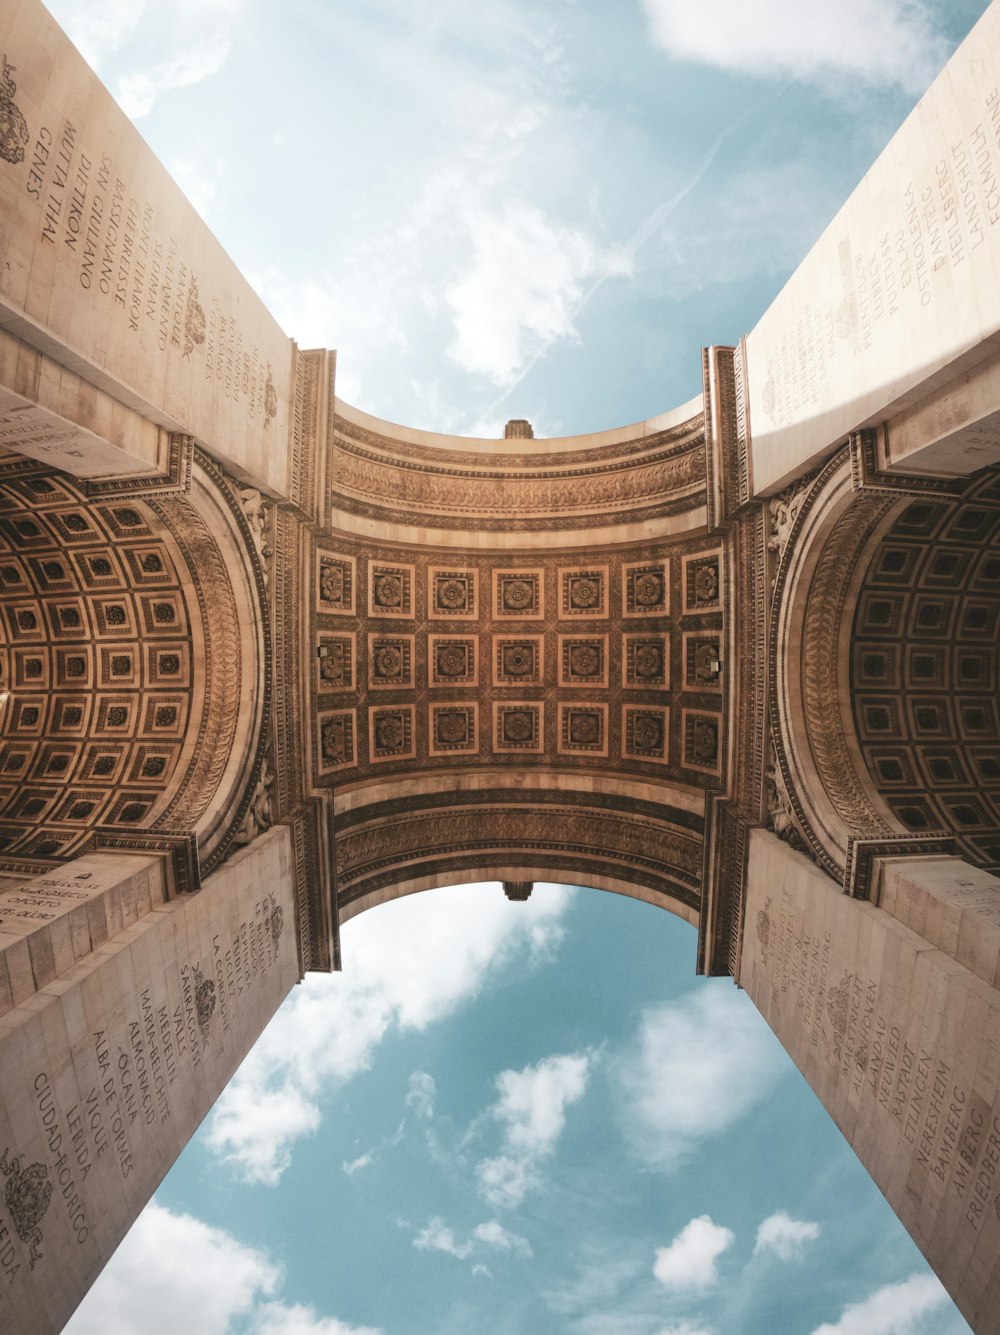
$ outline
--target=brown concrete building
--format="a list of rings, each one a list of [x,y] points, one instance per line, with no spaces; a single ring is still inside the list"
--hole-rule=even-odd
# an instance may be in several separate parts
[[[699,927],[698,971],[731,976],[749,991],[977,1332],[1000,1332],[1000,682],[1000,229],[958,265],[927,271],[898,181],[934,179],[936,144],[981,137],[986,95],[1000,80],[1000,8],[992,7],[762,320],[740,345],[706,350],[702,395],[660,418],[588,436],[539,441],[518,421],[499,442],[434,435],[375,420],[335,398],[335,356],[291,344],[36,0],[17,0],[0,21],[4,71],[0,171],[0,856],[0,1220],[17,1238],[19,1268],[0,1303],[24,1331],[59,1329],[280,1001],[305,970],[338,967],[338,923],[390,897],[454,882],[495,878],[521,898],[535,879],[589,884],[659,904]],[[905,236],[894,261],[895,304],[874,304],[865,261],[888,227]],[[95,250],[57,244],[77,209]],[[84,156],[91,165],[77,201],[64,191]]]

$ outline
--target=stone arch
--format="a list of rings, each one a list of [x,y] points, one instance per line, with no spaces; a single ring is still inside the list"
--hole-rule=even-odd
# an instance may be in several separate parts
[[[954,837],[967,860],[992,869],[1000,862],[1000,772],[994,759],[1000,739],[996,637],[1000,616],[1000,495],[995,469],[962,484],[859,478],[855,443],[800,488],[772,502],[773,548],[778,554],[771,622],[770,702],[775,752],[773,782],[808,850],[825,869],[852,888],[860,845],[913,852],[949,851]]]
[[[572,775],[517,775],[513,779],[496,772],[481,771],[435,780],[428,776],[402,783],[372,784],[339,796],[336,817],[338,909],[342,921],[378,903],[421,890],[468,880],[526,880],[584,884],[624,894],[665,908],[696,924],[701,903],[704,825],[702,796],[694,789],[589,774],[584,782]]]
[[[0,469],[0,585],[4,592],[0,649],[0,866],[27,875],[95,847],[168,849],[180,839],[210,868],[225,853],[248,802],[247,782],[260,768],[267,708],[266,671],[269,654],[261,577],[238,500],[208,460],[199,461],[186,494],[131,493],[112,484],[86,485],[36,462],[13,456]]]
[[[849,700],[850,662],[850,612],[871,551],[904,503],[895,496],[855,490],[849,449],[845,449],[802,485],[771,502],[772,526],[771,549],[777,556],[769,634],[769,702],[774,750],[773,783],[776,808],[786,810],[787,831],[800,836],[809,853],[835,878],[845,879],[853,840],[898,838],[906,832],[872,782],[858,742]]]

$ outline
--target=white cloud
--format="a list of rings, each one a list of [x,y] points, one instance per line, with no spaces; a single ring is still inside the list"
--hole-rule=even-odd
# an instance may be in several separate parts
[[[433,1116],[436,1096],[436,1085],[432,1076],[425,1072],[415,1071],[410,1075],[407,1095],[405,1100],[406,1106],[412,1108],[417,1116],[428,1120]]]
[[[473,1276],[480,1276],[490,1278],[492,1278],[492,1273],[488,1267],[481,1263],[476,1263],[472,1268],[471,1272]]]
[[[370,1327],[360,1327],[349,1325],[334,1318],[320,1316],[313,1309],[298,1305],[288,1306],[282,1303],[267,1303],[255,1313],[255,1319],[250,1329],[253,1335],[381,1335],[380,1330]]]
[[[701,1290],[713,1286],[718,1280],[716,1261],[733,1243],[735,1236],[730,1229],[715,1224],[707,1214],[691,1220],[668,1247],[658,1249],[653,1268],[654,1275],[666,1288],[677,1290]]]
[[[539,1184],[539,1163],[552,1152],[565,1124],[566,1109],[584,1095],[594,1054],[585,1052],[571,1055],[555,1055],[518,1071],[506,1070],[497,1077],[496,1083],[500,1096],[491,1113],[504,1126],[504,1142],[500,1155],[479,1161],[476,1170],[481,1194],[496,1208],[512,1208],[519,1205],[525,1194]]]
[[[236,1323],[256,1335],[381,1335],[375,1328],[352,1326],[301,1306],[290,1306],[273,1298],[281,1272],[266,1253],[244,1245],[228,1233],[186,1214],[176,1214],[153,1201],[145,1208],[65,1329],[67,1335],[174,1335],[181,1329],[204,1335],[228,1335]]]
[[[947,55],[947,47],[935,28],[928,7],[919,0],[842,0],[838,5],[804,4],[799,0],[758,0],[751,6],[743,0],[703,0],[700,4],[679,3],[675,0],[643,0],[653,42],[673,57],[732,70],[809,80],[847,73],[871,83],[895,83],[912,92],[922,92]]]
[[[439,1217],[433,1217],[424,1228],[417,1233],[413,1241],[413,1247],[419,1250],[439,1251],[461,1259],[468,1258],[473,1248],[473,1243],[469,1240],[459,1243],[450,1227]]]
[[[280,1272],[264,1253],[240,1244],[228,1234],[188,1215],[173,1213],[153,1201],[143,1211],[65,1329],[68,1335],[160,1335],[175,1335],[178,1330],[198,1331],[200,1335],[225,1335],[233,1319],[249,1313],[259,1296],[273,1293]]]
[[[754,1251],[755,1255],[770,1251],[783,1261],[790,1261],[802,1255],[808,1243],[816,1240],[820,1232],[819,1223],[796,1220],[783,1211],[778,1211],[762,1221],[758,1228]]]
[[[687,1322],[683,1322],[678,1325],[677,1324],[662,1328],[657,1335],[712,1335],[712,1333],[702,1326],[696,1326],[692,1325]]]
[[[151,69],[124,76],[119,83],[118,100],[125,113],[134,120],[149,114],[161,94],[167,91],[196,84],[220,70],[232,48],[228,38],[222,31],[214,34],[203,43],[183,53],[164,60]]]
[[[930,1330],[922,1325],[923,1318],[949,1303],[948,1295],[935,1276],[916,1274],[901,1282],[883,1286],[862,1302],[847,1305],[836,1324],[825,1323],[814,1330],[813,1335],[917,1335],[917,1331]]]
[[[207,1133],[206,1144],[250,1180],[274,1185],[288,1164],[293,1143],[320,1126],[320,1093],[367,1068],[379,1043],[391,1029],[422,1029],[476,995],[496,975],[551,959],[562,938],[561,918],[574,894],[568,887],[539,886],[529,903],[510,905],[494,885],[457,887],[409,897],[376,908],[345,924],[342,933],[345,969],[341,975],[310,975],[281,1008],[216,1104]]]
[[[479,1224],[473,1231],[474,1238],[488,1246],[502,1252],[513,1253],[527,1258],[534,1254],[529,1240],[507,1229],[496,1219]]]
[[[375,1158],[374,1154],[369,1152],[362,1155],[351,1161],[343,1161],[341,1166],[346,1175],[352,1177],[358,1172],[369,1166],[373,1163]]]
[[[623,1127],[637,1154],[656,1166],[672,1169],[702,1140],[718,1134],[738,1120],[771,1089],[789,1065],[778,1044],[744,994],[706,981],[678,1002],[646,1010],[634,1048],[618,1063],[617,1071]]]
[[[448,285],[444,292],[456,332],[448,353],[464,370],[483,375],[498,386],[508,384],[556,341],[577,338],[574,319],[590,285],[612,276],[629,274],[631,265],[623,250],[600,247],[579,229],[554,223],[533,205],[519,204],[496,210],[476,210],[465,215],[472,241],[472,259],[467,271]]]

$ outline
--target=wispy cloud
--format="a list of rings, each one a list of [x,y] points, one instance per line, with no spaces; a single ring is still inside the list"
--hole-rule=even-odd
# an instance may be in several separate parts
[[[496,1084],[500,1096],[490,1113],[504,1128],[502,1153],[478,1162],[476,1172],[480,1193],[494,1208],[513,1208],[520,1204],[526,1194],[540,1184],[540,1165],[553,1151],[565,1125],[567,1108],[582,1099],[595,1056],[589,1052],[568,1055],[555,1055],[519,1071],[506,1070],[497,1077]]]
[[[701,1141],[718,1134],[745,1115],[788,1069],[776,1039],[764,1027],[747,999],[734,989],[705,983],[678,1002],[646,1010],[635,1044],[616,1065],[624,1131],[641,1159],[668,1170],[686,1158]]]
[[[740,0],[706,0],[698,4],[677,3],[673,0],[643,0],[653,42],[671,57],[763,76],[778,76],[809,80],[847,73],[872,83],[895,83],[910,91],[921,92],[943,61],[948,51],[927,7],[921,0],[842,0],[837,6],[802,4],[800,0],[758,0],[751,6]]]
[[[198,83],[220,70],[230,52],[231,42],[225,33],[217,32],[200,45],[161,62],[148,71],[141,71],[122,77],[118,87],[118,100],[126,114],[135,120],[148,115],[158,99],[164,92]]]
[[[431,1075],[422,1071],[415,1071],[409,1077],[408,1090],[405,1100],[406,1106],[414,1111],[415,1115],[423,1119],[430,1119],[434,1114],[436,1094],[436,1083]]]
[[[500,1252],[510,1253],[527,1258],[533,1255],[533,1250],[529,1241],[525,1238],[504,1227],[499,1221],[494,1219],[478,1225],[474,1230],[473,1235],[476,1240]]]
[[[536,207],[520,202],[501,211],[477,210],[466,218],[473,246],[470,267],[446,288],[445,297],[456,332],[447,351],[463,369],[487,377],[495,386],[510,383],[526,365],[556,342],[578,337],[573,317],[587,284],[596,278],[629,274],[631,266],[623,251],[600,247],[579,228],[557,224]]]
[[[820,1226],[816,1222],[796,1220],[783,1211],[778,1211],[762,1221],[758,1228],[753,1255],[772,1253],[783,1261],[790,1261],[802,1257],[809,1243],[819,1238]]]
[[[497,1219],[486,1221],[476,1226],[467,1238],[459,1240],[454,1231],[441,1217],[435,1216],[421,1229],[416,1232],[412,1245],[417,1250],[441,1252],[461,1260],[467,1259],[475,1252],[491,1251],[508,1254],[526,1259],[533,1255],[533,1249],[528,1239],[506,1228]],[[483,1266],[477,1264],[473,1269],[474,1273]]]
[[[347,1176],[352,1177],[359,1172],[372,1165],[375,1160],[375,1155],[371,1152],[367,1152],[352,1160],[344,1160],[341,1165],[342,1169]]]
[[[932,1328],[924,1324],[924,1319],[949,1304],[948,1294],[934,1275],[916,1274],[901,1282],[883,1286],[861,1302],[847,1305],[836,1323],[825,1323],[813,1331],[813,1335],[919,1335],[939,1335],[939,1327]]]
[[[274,1185],[287,1167],[295,1141],[319,1127],[321,1093],[367,1069],[378,1046],[390,1029],[423,1029],[476,995],[494,975],[513,967],[532,967],[553,958],[562,938],[561,919],[574,893],[565,887],[543,886],[526,905],[510,905],[494,885],[461,887],[409,897],[371,911],[345,924],[342,936],[345,964],[343,975],[309,975],[275,1017],[216,1104],[205,1140],[210,1149],[233,1165],[245,1179]]]
[[[718,1281],[716,1262],[733,1244],[735,1236],[731,1229],[715,1224],[708,1214],[691,1219],[669,1246],[657,1250],[653,1270],[654,1275],[664,1287],[673,1290],[703,1290],[713,1287]]]
[[[458,1259],[465,1259],[471,1254],[473,1247],[472,1240],[458,1241],[452,1229],[439,1217],[433,1217],[423,1229],[419,1230],[413,1240],[413,1247],[418,1250],[437,1251],[450,1255]]]

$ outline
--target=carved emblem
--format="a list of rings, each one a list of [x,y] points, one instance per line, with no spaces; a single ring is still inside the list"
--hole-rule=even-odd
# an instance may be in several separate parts
[[[692,564],[690,577],[690,602],[699,607],[716,604],[719,596],[719,571],[717,559],[712,558]]]
[[[12,77],[15,68],[8,63],[5,54],[0,59],[2,63],[2,77],[0,77],[0,157],[12,164],[16,164],[24,160],[26,146],[30,137],[28,127],[23,115],[13,100],[16,90],[16,85]]]
[[[328,650],[326,656],[320,659],[320,675],[322,680],[327,683],[340,685],[345,684],[345,668],[346,662],[345,647],[343,643],[331,642],[325,646]]]
[[[43,1239],[39,1226],[50,1204],[53,1188],[46,1165],[36,1161],[21,1171],[18,1158],[8,1159],[9,1147],[0,1156],[0,1169],[6,1178],[4,1196],[7,1207],[19,1238],[29,1246],[29,1268],[33,1269],[36,1263],[43,1255],[39,1249]]]
[[[530,739],[533,734],[533,715],[527,711],[511,711],[504,714],[503,725],[503,733],[505,741],[523,742]]]
[[[581,711],[571,711],[569,726],[569,737],[571,742],[580,745],[592,745],[599,743],[601,734],[600,719],[598,715]]]
[[[453,744],[463,742],[467,739],[468,724],[467,715],[463,712],[440,713],[437,720],[437,728],[439,740],[443,742]]]
[[[852,973],[845,971],[840,984],[830,989],[827,999],[827,1011],[834,1033],[835,1051],[839,1053],[846,1033],[850,990],[853,977]]]
[[[204,310],[198,300],[198,286],[193,274],[185,305],[183,357],[189,357],[195,346],[203,344],[205,340],[206,320]]]
[[[662,721],[657,715],[643,714],[635,717],[633,728],[633,734],[635,745],[638,749],[649,751],[659,750],[663,743],[663,726]]]
[[[523,610],[532,608],[534,603],[534,587],[530,581],[518,579],[504,581],[503,604],[507,610]]]
[[[719,664],[720,651],[718,639],[700,640],[694,643],[691,667],[692,684],[699,686],[715,686],[718,682],[720,669]]]
[[[195,964],[193,971],[195,986],[195,1004],[197,1019],[203,1042],[207,1042],[209,1025],[216,1006],[216,990],[214,980],[206,978],[199,967]]]
[[[403,655],[400,649],[393,644],[376,649],[375,654],[375,667],[378,675],[387,678],[395,678],[401,675],[403,664]]]
[[[770,943],[772,922],[770,914],[771,898],[767,897],[764,908],[759,910],[756,917],[756,930],[761,949],[761,953],[766,964],[767,953],[770,947]]]
[[[647,572],[638,576],[634,584],[634,594],[637,605],[650,608],[658,606],[663,600],[663,580],[659,574]]]
[[[271,420],[277,415],[278,405],[278,398],[276,388],[274,384],[271,366],[268,362],[267,375],[264,392],[265,428],[269,427]]]
[[[503,646],[501,653],[503,675],[516,677],[532,675],[534,671],[535,657],[533,646],[529,644],[509,644]]]
[[[375,736],[379,748],[387,750],[396,749],[402,745],[404,737],[404,729],[402,720],[399,716],[387,715],[377,719],[375,723]]]
[[[635,649],[634,661],[636,676],[646,679],[656,680],[662,677],[663,667],[663,652],[661,643],[653,641],[639,643]]]
[[[569,656],[571,673],[576,676],[588,677],[596,675],[600,672],[601,662],[600,652],[598,646],[587,644],[578,644],[571,646]]]
[[[273,895],[268,895],[268,912],[266,922],[269,928],[272,941],[276,947],[284,928],[284,911],[282,906],[278,905]]]
[[[714,766],[718,758],[719,736],[719,726],[715,719],[702,716],[694,716],[687,719],[686,736],[686,758],[689,763],[698,766]]]
[[[413,755],[413,706],[397,707],[369,711],[371,759],[379,760]]]
[[[326,767],[341,766],[354,763],[354,736],[350,714],[338,714],[321,720],[320,731],[320,747],[322,764]]]
[[[437,670],[440,675],[448,677],[462,677],[468,674],[468,661],[469,651],[468,646],[461,644],[445,644],[438,646],[437,654]]]
[[[651,564],[624,566],[623,609],[624,616],[637,617],[647,617],[664,613],[668,610],[669,592],[666,561]]]
[[[344,590],[344,572],[342,568],[330,562],[324,561],[320,567],[320,594],[323,601],[338,604],[342,602]]]
[[[396,608],[401,605],[403,596],[403,584],[400,577],[392,575],[384,575],[377,579],[374,586],[374,596],[377,605],[389,608]]]

